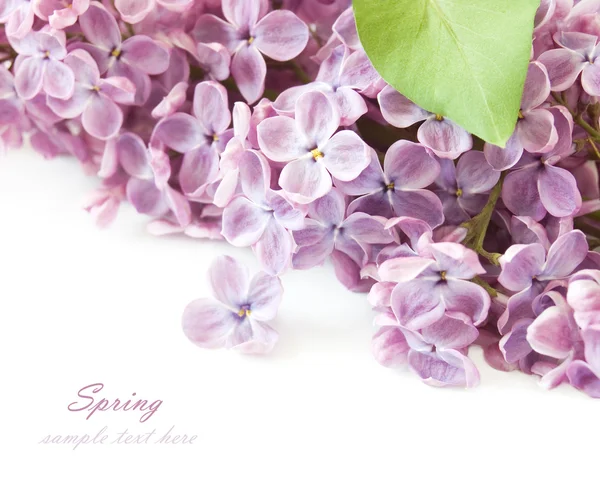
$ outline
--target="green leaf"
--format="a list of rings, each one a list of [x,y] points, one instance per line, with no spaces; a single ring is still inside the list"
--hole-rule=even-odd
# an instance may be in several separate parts
[[[503,147],[515,128],[531,50],[534,16],[540,0],[354,0],[353,3],[359,36],[366,53],[381,76],[397,90],[424,109],[445,116],[486,141]]]

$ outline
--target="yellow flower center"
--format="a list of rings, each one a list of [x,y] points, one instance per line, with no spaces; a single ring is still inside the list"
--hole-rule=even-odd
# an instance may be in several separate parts
[[[458,188],[460,189],[457,189],[456,193],[455,193],[457,197],[461,197],[463,194],[463,193],[462,189]]]
[[[100,91],[100,87],[96,85],[92,87],[92,90],[98,92]]]
[[[119,57],[121,53],[120,49],[116,48],[111,52],[112,57],[118,58]]]
[[[522,110],[520,109],[518,113],[518,118],[520,119],[524,119],[524,116]]]
[[[441,280],[444,281],[446,280],[446,276],[447,272],[445,271],[441,271],[440,274]]]
[[[251,315],[251,310],[246,308],[241,308],[238,313],[238,316],[242,318],[245,317],[243,316],[250,317]]]
[[[249,37],[247,41],[248,43],[248,45],[250,45],[254,42],[255,38],[251,36],[252,37]]]
[[[316,148],[311,151],[314,161],[318,161],[324,157],[323,153],[318,149]]]
[[[219,136],[217,134],[213,134],[212,138],[213,140],[213,142],[215,142],[219,141]]]
[[[394,190],[395,188],[395,184],[396,183],[392,182],[388,184],[387,183],[386,188],[388,190]]]
[[[437,121],[441,121],[445,118],[443,116],[439,114],[435,114],[435,118]]]
[[[50,53],[47,49],[44,53],[45,58],[49,58],[50,57]]]

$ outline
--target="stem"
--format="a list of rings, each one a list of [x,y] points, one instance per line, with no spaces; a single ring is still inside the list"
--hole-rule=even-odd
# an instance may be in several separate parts
[[[502,256],[498,253],[490,253],[483,248],[483,244],[492,215],[498,200],[500,196],[505,175],[504,171],[498,182],[491,191],[488,201],[481,212],[470,220],[460,225],[468,230],[468,232],[463,244],[472,249],[480,255],[488,260],[492,265],[499,265],[498,259]]]
[[[311,79],[310,78],[302,68],[296,62],[292,60],[291,62],[290,60],[290,65],[297,77],[302,83],[306,84],[311,83]]]
[[[487,291],[490,296],[494,298],[498,296],[498,291],[478,276],[477,276],[470,280],[472,282],[482,287]]]

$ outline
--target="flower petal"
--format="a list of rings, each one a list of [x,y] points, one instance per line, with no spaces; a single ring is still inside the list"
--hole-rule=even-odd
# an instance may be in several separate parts
[[[546,210],[552,215],[556,217],[564,217],[573,215],[581,206],[582,199],[578,189],[576,181],[573,175],[565,169],[546,164],[544,168],[540,173],[538,180],[538,187],[540,199]]]
[[[128,63],[133,66],[150,75],[157,75],[166,71],[169,65],[169,51],[159,43],[147,36],[143,35],[135,35],[124,41],[122,45],[122,57],[121,61]]]
[[[243,306],[248,305],[248,294],[250,282],[250,278],[248,269],[243,263],[230,256],[224,255],[216,258],[211,264],[208,273],[211,286],[215,298],[225,305],[233,309],[234,313]]]
[[[502,270],[497,280],[506,288],[513,291],[520,291],[524,290],[530,286],[534,276],[538,275],[542,272],[546,253],[542,245],[538,243],[524,245],[512,245],[499,260]]]
[[[371,155],[370,149],[358,135],[354,131],[345,130],[337,133],[327,142],[326,146],[322,148],[323,158],[319,161],[323,163],[332,176],[342,181],[350,181],[357,178],[360,174],[369,164]]]
[[[420,143],[429,148],[438,156],[442,158],[455,159],[463,153],[471,149],[473,144],[471,135],[465,130],[453,122],[445,118],[441,120],[429,117],[419,128],[417,133],[417,137]]]
[[[255,244],[262,236],[270,220],[271,214],[261,208],[256,206],[247,199],[243,197],[237,197],[223,210],[222,233],[226,240],[237,247],[246,247]]]
[[[309,37],[308,26],[292,12],[288,10],[274,10],[261,19],[256,25],[252,32],[254,39],[254,44],[258,50],[267,56],[277,61],[287,61],[298,56],[303,51],[307,44]]]
[[[106,140],[116,135],[119,131],[123,122],[123,114],[120,108],[109,98],[101,94],[94,94],[91,98],[82,115],[82,124],[84,128],[88,133],[96,138]]]
[[[269,221],[263,235],[254,246],[255,252],[265,272],[274,276],[281,274],[287,267],[290,262],[293,250],[293,240],[290,233],[272,217]]]
[[[262,97],[264,91],[266,74],[266,64],[263,57],[257,48],[252,45],[244,45],[237,50],[233,58],[231,66],[231,72],[242,95],[246,100],[250,104],[254,103]]]
[[[218,348],[224,346],[227,336],[236,324],[236,320],[232,312],[228,310],[219,303],[211,299],[199,299],[190,303],[185,309],[183,315],[182,322],[184,334],[197,346],[205,348]]]
[[[375,359],[382,365],[386,367],[395,367],[404,364],[408,359],[409,346],[404,335],[399,327],[382,327],[374,336],[372,342],[372,349]]]
[[[276,161],[287,162],[296,159],[309,152],[309,146],[305,144],[304,137],[297,127],[296,122],[292,118],[280,116],[282,117],[267,118],[258,125],[257,132],[258,141],[261,151],[271,160]]]
[[[332,184],[331,176],[323,165],[323,161],[316,161],[311,158],[305,158],[292,161],[285,166],[282,171],[279,180],[279,184],[292,200],[302,204],[308,204],[319,198],[324,196],[331,190]]]
[[[204,143],[206,141],[200,125],[196,119],[190,115],[185,113],[176,113],[163,119],[156,125],[152,136],[170,148],[178,152],[183,153],[190,151]]]
[[[340,125],[340,113],[337,107],[329,98],[325,93],[318,91],[310,91],[301,95],[297,100],[295,113],[296,123],[305,138],[305,143],[309,146],[310,150],[322,148],[332,136]]]
[[[275,318],[278,309],[283,295],[283,287],[279,278],[263,272],[261,272],[254,276],[249,286],[248,299],[253,320],[267,321]]]
[[[378,94],[378,100],[381,108],[381,112],[385,120],[392,125],[398,128],[406,128],[417,122],[425,120],[431,115],[402,95],[392,87],[388,85]]]
[[[398,283],[392,292],[391,301],[392,309],[400,324],[410,330],[418,330],[434,323],[444,315],[444,303],[441,298],[440,291],[435,282],[427,280],[416,279],[411,281]]]

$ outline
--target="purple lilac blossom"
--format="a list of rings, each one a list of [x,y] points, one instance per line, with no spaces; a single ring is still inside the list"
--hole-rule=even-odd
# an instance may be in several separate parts
[[[209,348],[224,347],[254,353],[271,351],[278,334],[265,323],[275,316],[282,292],[279,276],[291,268],[308,269],[330,260],[336,277],[348,290],[365,293],[375,316],[374,358],[386,367],[408,367],[428,385],[470,387],[479,383],[479,372],[469,357],[471,345],[481,345],[488,364],[502,371],[517,370],[537,376],[545,389],[567,384],[600,399],[600,188],[599,66],[600,11],[597,0],[542,0],[535,18],[531,58],[514,132],[504,148],[484,143],[438,112],[427,112],[382,80],[361,45],[350,0],[118,0],[114,2],[47,0],[0,0],[0,156],[28,141],[46,159],[66,154],[77,158],[85,174],[98,176],[100,183],[83,204],[99,227],[110,226],[126,201],[148,218],[147,230],[154,235],[182,234],[195,239],[225,240],[233,246],[251,247],[263,270],[251,281],[245,266],[228,256],[217,259],[209,270],[215,298],[193,301],[184,312],[184,332],[195,344]]]

